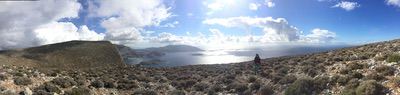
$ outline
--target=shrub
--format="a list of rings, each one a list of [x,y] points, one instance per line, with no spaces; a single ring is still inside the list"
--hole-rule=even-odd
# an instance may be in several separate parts
[[[356,91],[356,95],[382,95],[385,94],[381,92],[384,90],[384,87],[378,83],[374,80],[368,80],[363,82],[357,87]]]
[[[353,79],[350,80],[347,84],[343,90],[340,94],[343,95],[355,95],[356,93],[356,89],[355,91],[356,88],[359,84],[358,79],[353,78]]]
[[[369,80],[375,80],[379,81],[385,78],[384,77],[384,76],[381,75],[375,72],[374,72],[370,74],[368,74],[364,77]]]
[[[92,82],[91,85],[92,86],[96,88],[100,88],[104,87],[104,82],[103,82],[99,80],[96,80]]]
[[[267,85],[265,85],[261,87],[258,92],[259,94],[260,95],[273,95],[274,93],[274,92],[271,86]]]
[[[400,54],[392,54],[388,56],[386,60],[386,62],[399,62],[400,60]]]
[[[394,78],[390,80],[393,84],[395,87],[400,87],[400,77],[394,77]]]
[[[117,87],[117,85],[114,81],[110,80],[105,80],[104,83],[104,87],[107,88],[113,88]]]
[[[17,85],[27,85],[32,84],[32,80],[30,78],[24,77],[17,77],[14,79],[14,83]]]
[[[47,82],[42,85],[36,88],[36,90],[39,90],[37,91],[42,90],[47,92],[51,92],[60,93],[61,91],[57,86],[52,83],[48,82]]]
[[[350,76],[344,75],[346,76],[342,76],[337,79],[337,83],[338,83],[343,86],[344,85],[352,78]]]
[[[385,66],[380,66],[376,67],[376,69],[375,70],[380,73],[387,76],[391,76],[394,75],[396,69],[392,67],[388,66],[383,65]]]
[[[71,87],[75,85],[77,85],[77,83],[71,78],[67,78],[69,77],[65,78],[56,78],[51,81],[53,83],[57,85],[58,85],[63,88],[67,88]]]
[[[169,91],[169,95],[186,95],[184,91],[180,90],[174,90],[170,92]]]
[[[8,76],[4,74],[0,74],[0,80],[3,81],[8,79]]]
[[[352,70],[361,69],[365,68],[364,67],[364,65],[359,63],[354,62],[349,64],[348,63],[348,68]]]
[[[223,90],[222,86],[218,84],[211,86],[210,90],[214,92],[219,92]]]
[[[295,78],[297,77],[291,74],[290,74],[288,75],[287,75],[281,79],[280,79],[278,83],[281,84],[289,84],[294,82],[294,80],[295,82],[297,78]]]
[[[236,93],[241,93],[248,89],[247,85],[242,83],[233,83],[227,86],[228,91],[229,90],[234,89]]]
[[[284,93],[286,95],[311,95],[314,90],[314,87],[313,80],[308,78],[302,78],[298,79],[292,84],[287,88],[286,89]]]
[[[71,91],[68,91],[64,94],[67,95],[91,95],[90,92],[90,90],[86,88],[80,87],[76,88],[71,89]]]
[[[157,92],[156,92],[152,90],[142,89],[137,89],[139,90],[135,90],[132,95],[157,95]]]
[[[121,80],[117,82],[118,86],[117,87],[118,89],[122,89],[126,90],[139,87],[135,81],[124,79]]]
[[[327,76],[326,76],[322,75],[324,76],[319,76],[315,77],[314,82],[314,86],[316,90],[322,90],[327,88],[328,87],[328,83],[330,83],[329,79],[330,80],[331,79]]]
[[[257,81],[257,78],[254,76],[250,76],[248,79],[249,84],[250,83],[254,83],[253,82]]]
[[[208,84],[200,82],[200,83],[195,84],[193,87],[195,91],[205,91],[205,89],[207,89],[209,87]]]
[[[47,92],[43,90],[38,90],[34,92],[33,95],[54,95],[50,92]],[[6,95],[17,95],[15,94],[3,94]]]
[[[350,76],[353,78],[362,79],[364,77],[361,73],[353,71],[353,72],[350,73]]]
[[[261,85],[260,83],[251,83],[250,86],[250,90],[253,90],[251,91],[256,90],[260,89]]]

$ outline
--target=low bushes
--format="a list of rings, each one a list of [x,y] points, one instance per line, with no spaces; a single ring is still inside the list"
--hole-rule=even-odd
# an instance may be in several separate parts
[[[392,54],[388,56],[386,60],[386,62],[399,62],[400,60],[400,54]]]
[[[378,83],[374,80],[366,80],[368,81],[364,81],[357,87],[356,91],[356,95],[383,95],[384,93],[383,94],[384,87],[380,84]]]
[[[32,80],[30,78],[24,77],[17,77],[14,79],[14,83],[17,85],[28,85],[32,84]]]
[[[284,94],[287,95],[311,95],[314,90],[314,84],[312,79],[308,78],[302,78],[298,79],[285,90]]]

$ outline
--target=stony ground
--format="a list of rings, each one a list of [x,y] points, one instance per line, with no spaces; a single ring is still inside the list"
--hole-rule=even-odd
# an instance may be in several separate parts
[[[250,62],[246,62],[231,64],[207,65],[200,65],[166,68],[154,68],[135,66],[115,66],[99,67],[82,70],[64,70],[52,69],[39,71],[35,68],[6,65],[0,67],[0,93],[6,95],[18,94],[51,95],[55,94],[78,95],[178,95],[222,95],[229,94],[250,95],[254,94],[267,95],[323,95],[327,94],[340,95],[381,95],[383,94],[396,95],[400,94],[400,78],[399,74],[400,48],[400,40],[395,40],[384,42],[320,53],[294,56],[288,56],[265,59],[262,62],[262,72],[256,75],[252,70]]]

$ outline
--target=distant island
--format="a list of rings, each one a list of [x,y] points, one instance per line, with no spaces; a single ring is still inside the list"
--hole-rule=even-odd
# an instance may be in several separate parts
[[[192,52],[205,51],[197,47],[186,45],[169,45],[162,47],[156,47],[143,49],[146,50],[150,51],[165,52]]]
[[[181,52],[194,52],[205,51],[201,49],[193,46],[185,45],[169,45],[161,47],[154,47],[142,49],[133,49],[127,46],[121,45],[116,45],[120,53],[123,58],[125,63],[130,64],[138,64],[142,65],[151,64],[158,64],[163,62],[165,61],[161,61],[159,58],[166,55],[166,53]]]

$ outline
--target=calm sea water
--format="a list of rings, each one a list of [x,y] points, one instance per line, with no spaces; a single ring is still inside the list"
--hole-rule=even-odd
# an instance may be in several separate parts
[[[312,47],[314,48],[308,47],[297,47],[299,48],[273,49],[242,49],[226,50],[222,49],[218,50],[211,50],[199,52],[182,52],[166,53],[166,55],[158,58],[131,58],[131,64],[137,64],[144,61],[151,61],[156,64],[145,64],[148,66],[157,67],[161,67],[182,66],[186,65],[209,64],[220,64],[235,63],[253,60],[256,54],[260,54],[261,59],[262,58],[266,58],[282,56],[291,55],[297,55],[302,54],[319,52],[326,51],[338,48],[341,48],[339,47]]]

